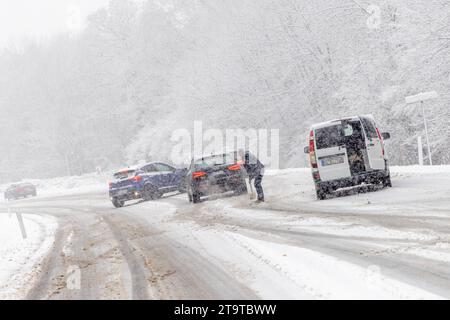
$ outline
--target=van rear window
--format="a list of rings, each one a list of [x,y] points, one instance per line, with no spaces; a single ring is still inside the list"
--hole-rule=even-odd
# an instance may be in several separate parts
[[[323,149],[335,147],[342,145],[343,139],[343,128],[341,124],[337,125],[331,126],[318,129],[317,128],[315,132],[316,144],[317,149]]]

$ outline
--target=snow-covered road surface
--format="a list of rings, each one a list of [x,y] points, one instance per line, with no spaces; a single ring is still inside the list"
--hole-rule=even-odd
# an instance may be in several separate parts
[[[54,196],[14,202],[13,207],[37,219],[52,217],[53,224],[58,226],[54,235],[54,245],[44,258],[34,260],[32,286],[28,289],[15,284],[9,292],[12,298],[49,299],[325,299],[450,299],[450,167],[392,168],[394,188],[368,193],[342,192],[337,198],[316,202],[309,169],[282,170],[266,176],[263,183],[268,197],[266,204],[254,205],[246,196],[206,201],[198,205],[188,203],[186,195],[171,195],[157,201],[133,203],[121,209],[113,209],[106,194],[96,192]],[[0,288],[9,280],[0,277]]]

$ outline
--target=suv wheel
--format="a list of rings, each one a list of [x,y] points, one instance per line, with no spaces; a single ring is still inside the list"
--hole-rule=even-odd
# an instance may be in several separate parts
[[[125,202],[122,200],[120,200],[116,198],[115,197],[112,201],[113,205],[117,208],[122,208],[124,206]]]
[[[150,185],[146,185],[144,188],[143,195],[144,200],[147,201],[154,200],[158,199],[162,197],[162,193],[155,187]]]
[[[193,203],[196,204],[201,202],[200,196],[198,194],[194,194],[192,197],[193,199]]]

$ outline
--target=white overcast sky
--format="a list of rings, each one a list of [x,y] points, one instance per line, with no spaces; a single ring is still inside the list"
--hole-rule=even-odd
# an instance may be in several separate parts
[[[0,0],[0,48],[7,46],[18,46],[22,43],[23,39],[45,39],[59,33],[70,32],[76,32],[82,28],[87,16],[99,8],[106,6],[110,0]]]

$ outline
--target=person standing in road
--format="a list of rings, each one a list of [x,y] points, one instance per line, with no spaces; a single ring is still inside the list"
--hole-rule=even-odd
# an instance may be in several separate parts
[[[260,162],[258,158],[248,151],[239,150],[239,154],[243,162],[243,165],[249,177],[250,185],[254,179],[254,185],[257,192],[258,197],[257,204],[265,201],[264,193],[262,185],[262,181],[264,174],[264,165]]]

